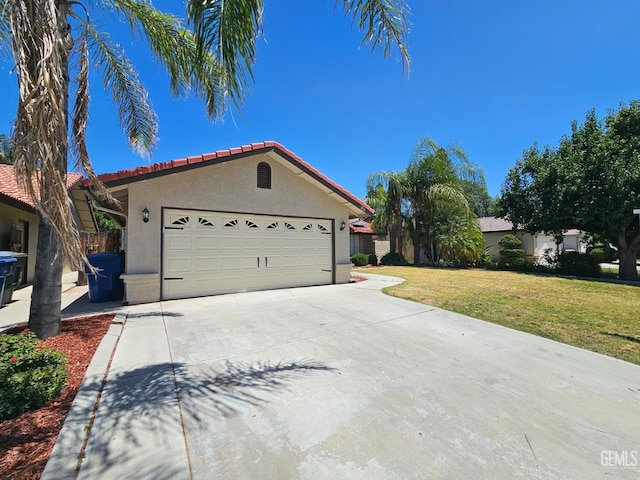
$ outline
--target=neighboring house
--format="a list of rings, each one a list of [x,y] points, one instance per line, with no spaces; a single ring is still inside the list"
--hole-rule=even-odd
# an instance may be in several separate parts
[[[390,244],[387,236],[376,234],[370,223],[360,219],[353,219],[349,221],[350,239],[350,255],[357,253],[372,254],[376,254],[378,260],[383,256],[390,251]]]
[[[531,261],[539,263],[545,263],[544,257],[547,253],[553,257],[558,252],[570,250],[577,251],[582,253],[586,252],[586,244],[584,232],[574,229],[565,231],[562,243],[556,244],[553,236],[542,234],[532,235],[526,232],[516,230],[510,221],[501,218],[491,217],[482,217],[478,219],[485,240],[485,244],[494,259],[498,259],[500,247],[498,243],[500,238],[504,235],[510,233],[514,233],[522,242],[526,257]]]
[[[346,227],[350,219],[374,214],[371,208],[278,143],[268,141],[98,176],[121,203],[126,221],[126,270],[122,277],[125,284],[125,301],[130,304],[244,291],[348,282],[350,276],[349,231]]]
[[[38,226],[38,216],[37,211],[27,192],[17,183],[14,165],[0,164],[0,250],[20,252],[28,254],[26,265],[26,282],[31,282],[34,276],[35,268],[35,253],[37,248]],[[97,231],[94,217],[87,201],[87,197],[82,185],[82,174],[70,173],[67,176],[67,186],[73,207],[73,212],[76,224],[82,230],[93,232]],[[70,267],[65,265],[65,272],[71,271]]]

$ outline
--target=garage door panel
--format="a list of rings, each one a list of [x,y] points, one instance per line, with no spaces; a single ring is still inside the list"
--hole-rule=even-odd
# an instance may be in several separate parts
[[[191,250],[192,248],[193,237],[187,234],[171,234],[166,237],[167,243],[167,247],[172,250]]]
[[[225,232],[225,234],[221,235],[218,241],[219,249],[224,250],[239,250],[240,248],[237,236],[232,237],[228,236],[228,232]]]
[[[167,266],[166,273],[171,274],[189,272],[192,270],[192,263],[190,257],[183,258],[173,258],[168,261]]]
[[[195,240],[195,248],[198,250],[213,250],[217,249],[218,245],[218,241],[217,237],[209,235],[198,235]]]
[[[167,210],[164,215],[163,268],[163,278],[179,278],[183,280],[163,280],[163,298],[176,298],[282,287],[327,284],[333,282],[333,237],[331,233],[332,221],[255,215],[234,215],[212,212]]]
[[[242,257],[239,256],[235,257],[228,256],[226,257],[220,258],[219,264],[221,269],[226,271],[231,270],[241,270],[241,265]]]
[[[195,265],[194,271],[199,272],[203,272],[207,271],[212,272],[218,270],[218,258],[214,256],[198,256]]]

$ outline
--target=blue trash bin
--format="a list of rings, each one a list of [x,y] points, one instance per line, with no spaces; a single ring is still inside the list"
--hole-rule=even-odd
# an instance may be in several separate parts
[[[86,255],[90,264],[98,270],[97,274],[92,274],[88,266],[84,267],[88,277],[89,289],[89,299],[91,303],[95,303],[119,300],[123,300],[124,290],[124,283],[119,277],[124,271],[124,255],[120,253],[98,253]]]
[[[0,306],[7,304],[12,301],[13,288],[13,278],[15,269],[15,265],[17,261],[13,256],[7,255],[0,255],[0,275],[3,279],[3,290],[0,294]]]

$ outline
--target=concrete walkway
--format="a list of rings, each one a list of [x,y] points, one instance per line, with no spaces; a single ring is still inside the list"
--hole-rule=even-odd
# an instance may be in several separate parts
[[[614,359],[449,312],[383,295],[379,290],[395,282],[389,277],[367,275],[371,280],[362,283],[259,292],[163,302],[125,308],[109,332],[96,354],[42,478],[73,478],[88,425],[90,432],[77,478],[198,479],[336,479],[485,478],[640,478],[640,367]],[[94,419],[91,412],[101,391]]]
[[[88,289],[87,285],[78,287],[76,284],[77,280],[77,272],[72,272],[62,275],[62,296],[61,300],[62,314],[63,318],[68,318],[82,315],[115,311],[122,309],[122,302],[111,302],[90,304],[88,297]],[[28,286],[15,290],[12,296],[12,301],[0,309],[0,331],[2,331],[28,321],[32,286]]]

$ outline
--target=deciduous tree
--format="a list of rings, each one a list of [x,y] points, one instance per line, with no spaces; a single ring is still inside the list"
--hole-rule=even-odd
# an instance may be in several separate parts
[[[629,105],[621,104],[618,110],[610,112],[600,121],[593,110],[587,113],[584,124],[572,123],[571,134],[561,138],[558,147],[541,149],[535,144],[524,153],[509,172],[503,185],[499,207],[502,214],[531,233],[543,232],[558,234],[566,229],[577,228],[593,234],[600,234],[618,249],[620,261],[619,277],[628,280],[637,280],[636,260],[640,249],[640,230],[637,216],[633,215],[633,208],[640,208],[640,102],[632,101]]]

